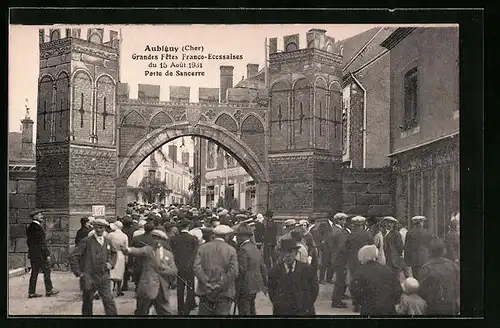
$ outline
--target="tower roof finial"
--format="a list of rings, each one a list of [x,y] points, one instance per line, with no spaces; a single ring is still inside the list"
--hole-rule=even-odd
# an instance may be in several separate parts
[[[26,111],[25,118],[29,119],[30,117],[29,113],[28,98],[25,98],[25,105]]]

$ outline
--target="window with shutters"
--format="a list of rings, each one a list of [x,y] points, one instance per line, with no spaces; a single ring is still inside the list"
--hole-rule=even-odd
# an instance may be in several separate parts
[[[404,107],[403,130],[409,130],[418,126],[419,120],[419,114],[418,91],[418,68],[413,68],[404,75]]]

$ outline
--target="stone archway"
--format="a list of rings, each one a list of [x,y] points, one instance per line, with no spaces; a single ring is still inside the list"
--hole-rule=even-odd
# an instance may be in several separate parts
[[[157,149],[168,142],[174,139],[185,136],[196,136],[211,140],[219,145],[236,159],[239,163],[252,177],[256,184],[256,192],[257,198],[261,200],[260,204],[266,204],[258,210],[263,211],[267,209],[268,173],[266,169],[266,163],[263,163],[250,147],[235,135],[226,129],[216,124],[209,122],[199,122],[194,127],[188,122],[177,122],[179,123],[170,124],[161,129],[157,129],[149,133],[138,141],[125,155],[120,156],[119,167],[119,178],[117,179],[116,202],[116,209],[117,215],[122,215],[121,211],[125,209],[126,182],[131,173],[139,166],[141,162]]]

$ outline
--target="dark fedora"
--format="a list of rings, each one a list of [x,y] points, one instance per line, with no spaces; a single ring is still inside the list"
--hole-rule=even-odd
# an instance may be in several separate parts
[[[248,224],[242,223],[238,225],[234,233],[237,235],[245,236],[249,236],[253,235],[253,231],[251,227]]]
[[[284,252],[288,252],[299,249],[301,247],[299,246],[298,246],[296,241],[290,238],[286,238],[288,239],[283,239],[281,242],[281,250]]]

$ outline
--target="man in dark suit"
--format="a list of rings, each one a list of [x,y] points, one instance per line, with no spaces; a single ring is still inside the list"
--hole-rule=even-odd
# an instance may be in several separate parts
[[[152,246],[154,243],[152,232],[155,227],[153,222],[149,222],[144,225],[144,234],[136,236],[132,238],[132,242],[129,246],[137,248],[148,245]],[[128,265],[133,273],[133,280],[136,287],[137,288],[140,279],[143,262],[143,258],[139,257],[130,257],[128,263]]]
[[[189,233],[189,229],[190,221],[184,220],[179,223],[180,233],[170,238],[170,246],[173,253],[178,271],[177,292],[177,299],[178,315],[188,315],[195,308],[194,289],[194,275],[193,268],[194,260],[199,243],[197,238]],[[187,289],[187,293],[186,301],[184,297],[186,288]]]
[[[404,246],[401,235],[395,227],[398,222],[394,217],[387,216],[383,218],[382,223],[384,231],[384,251],[386,259],[386,265],[392,270],[394,275],[399,279],[400,273],[403,267],[403,261],[402,254]]]
[[[326,272],[326,282],[333,283],[334,266],[337,266],[336,260],[340,251],[343,246],[344,240],[343,224],[347,220],[347,215],[343,213],[337,213],[337,214],[329,216],[328,220],[320,225],[318,233],[320,242],[319,246],[321,253],[320,281],[320,283],[324,283],[325,275]]]
[[[252,228],[245,223],[241,223],[237,228],[235,232],[238,246],[237,251],[239,269],[239,273],[236,282],[236,297],[239,315],[256,315],[255,300],[257,292],[264,291],[267,283],[267,270],[263,260],[263,256],[259,249],[250,240],[253,233]]]
[[[38,274],[43,271],[44,277],[44,281],[46,292],[46,296],[50,296],[58,294],[59,292],[53,288],[50,273],[50,252],[47,246],[45,231],[41,224],[42,224],[44,218],[42,212],[43,211],[35,211],[31,213],[32,221],[26,228],[28,251],[28,258],[30,259],[31,267],[31,274],[29,284],[29,293],[28,297],[31,298],[41,297],[42,295],[36,293],[36,286]]]
[[[424,228],[424,223],[427,219],[423,216],[416,216],[412,218],[413,227],[406,234],[404,250],[404,256],[405,264],[411,267],[413,277],[419,281],[419,277],[420,267],[428,261],[429,257],[428,250],[429,244],[432,238],[432,234],[428,230]]]
[[[276,224],[273,219],[273,211],[267,211],[265,217],[265,222],[264,227],[265,225],[264,239],[263,244],[264,242],[264,262],[269,270],[274,264],[276,257],[275,249],[277,242],[277,238],[278,228]]]
[[[268,291],[270,299],[273,305],[273,315],[314,315],[315,311],[314,304],[317,298],[319,290],[317,272],[309,265],[296,260],[297,250],[299,247],[296,242],[291,239],[283,239],[281,247],[284,253],[283,262],[280,262],[269,271],[268,280]]]
[[[81,227],[77,232],[75,238],[75,245],[77,245],[81,242],[80,241],[87,237],[90,232],[92,229],[91,225],[90,224],[90,219],[87,217],[83,217],[80,219]]]
[[[93,299],[95,291],[97,290],[104,306],[105,314],[111,316],[116,316],[117,312],[115,302],[111,292],[110,270],[116,265],[117,255],[116,249],[113,246],[103,235],[104,231],[109,224],[102,218],[94,220],[93,224],[95,233],[91,236],[84,239],[77,245],[70,255],[70,264],[72,272],[78,277],[82,276],[84,281],[84,285],[82,309],[82,315],[87,316],[91,316],[93,312]]]

